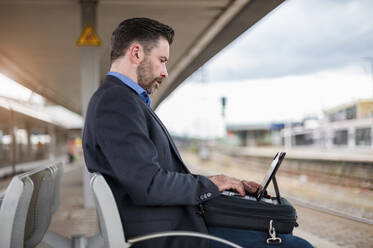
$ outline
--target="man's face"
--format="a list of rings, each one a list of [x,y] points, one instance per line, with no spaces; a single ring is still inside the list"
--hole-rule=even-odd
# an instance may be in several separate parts
[[[169,55],[169,44],[167,40],[160,38],[156,47],[154,47],[147,55],[146,53],[144,59],[140,63],[137,69],[137,80],[139,85],[146,90],[149,95],[155,92],[155,91],[159,86],[164,78],[168,77],[166,66],[166,62],[168,61]]]

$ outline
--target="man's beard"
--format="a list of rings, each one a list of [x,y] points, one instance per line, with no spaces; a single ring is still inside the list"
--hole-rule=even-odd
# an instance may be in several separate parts
[[[137,78],[138,83],[149,95],[153,93],[158,87],[159,82],[161,82],[163,78],[159,77],[153,77],[153,72],[151,64],[149,59],[145,57],[145,59],[141,62],[140,63],[137,69]]]

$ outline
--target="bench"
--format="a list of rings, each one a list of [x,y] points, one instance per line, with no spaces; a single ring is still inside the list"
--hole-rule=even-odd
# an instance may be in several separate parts
[[[100,233],[98,235],[103,241],[103,247],[110,248],[122,247],[127,248],[134,244],[145,240],[170,236],[186,236],[203,238],[217,241],[225,244],[231,247],[239,248],[241,247],[229,241],[210,235],[201,233],[186,231],[176,231],[162,232],[145,235],[126,240],[120,217],[112,191],[102,175],[98,173],[94,173],[90,183],[94,195],[99,225],[99,229]],[[88,245],[94,245],[94,243],[88,240]]]

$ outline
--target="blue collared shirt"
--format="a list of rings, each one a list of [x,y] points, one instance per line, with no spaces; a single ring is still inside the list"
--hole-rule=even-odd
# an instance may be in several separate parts
[[[145,90],[139,85],[131,79],[123,74],[122,74],[118,72],[108,72],[108,75],[114,76],[120,80],[126,85],[137,92],[137,93],[144,101],[150,108],[151,105],[151,100],[149,96]]]

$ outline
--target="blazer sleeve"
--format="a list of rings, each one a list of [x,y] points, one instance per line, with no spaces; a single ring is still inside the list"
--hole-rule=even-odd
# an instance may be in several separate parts
[[[100,100],[96,112],[96,138],[99,145],[110,165],[115,177],[128,193],[135,204],[142,205],[195,205],[219,195],[218,187],[214,183],[204,176],[174,172],[163,169],[161,165],[157,162],[158,154],[157,149],[151,139],[150,139],[144,110],[134,98],[128,94],[127,89],[121,87],[117,87],[106,92]]]

